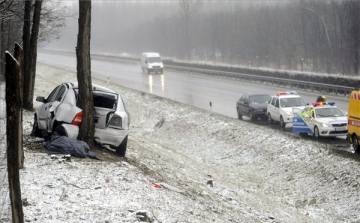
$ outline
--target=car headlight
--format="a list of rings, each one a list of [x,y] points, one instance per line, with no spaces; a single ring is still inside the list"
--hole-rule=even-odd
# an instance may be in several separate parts
[[[287,116],[292,116],[293,115],[291,111],[286,111],[285,114]]]
[[[331,127],[331,124],[323,123],[321,123],[321,126],[324,127]]]

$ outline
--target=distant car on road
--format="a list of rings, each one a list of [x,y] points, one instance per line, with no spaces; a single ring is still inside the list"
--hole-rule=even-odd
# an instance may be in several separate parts
[[[163,74],[163,71],[164,67],[159,53],[151,52],[144,52],[146,53],[142,53],[141,62],[142,71],[145,72],[147,72],[149,74],[152,72]]]
[[[251,121],[253,121],[259,119],[266,120],[267,118],[267,106],[271,98],[271,96],[267,94],[245,94],[241,96],[241,98],[237,101],[236,105],[237,113],[239,119],[242,119],[243,115],[249,117]]]
[[[82,123],[83,113],[78,104],[79,100],[78,83],[76,82],[62,83],[54,89],[47,98],[37,96],[36,101],[43,103],[36,110],[34,116],[34,121],[32,133],[33,136],[47,136],[53,133],[57,127],[61,126],[66,130],[66,135],[70,138],[77,138],[79,131],[79,127]],[[102,145],[108,145],[115,150],[121,156],[125,156],[129,131],[129,127],[130,121],[129,116],[122,99],[118,93],[108,88],[93,84],[94,116],[95,129],[94,138],[96,142]]]

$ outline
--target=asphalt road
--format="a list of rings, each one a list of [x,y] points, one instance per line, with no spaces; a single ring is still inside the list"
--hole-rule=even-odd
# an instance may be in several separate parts
[[[140,62],[128,61],[106,57],[92,56],[91,63],[92,76],[101,80],[105,80],[118,85],[163,97],[176,101],[221,114],[230,117],[237,118],[236,109],[236,101],[245,93],[267,93],[273,96],[277,91],[295,90],[301,95],[305,102],[310,103],[314,102],[321,93],[300,91],[295,89],[285,89],[282,87],[262,85],[253,83],[230,80],[225,78],[220,79],[205,75],[197,75],[176,71],[164,69],[164,74],[147,74],[142,72],[140,66]],[[75,53],[69,53],[41,52],[38,53],[38,61],[43,63],[72,71],[76,71],[76,58]],[[344,111],[347,111],[348,101],[348,97],[332,95],[326,95],[329,101],[334,101],[338,107]]]

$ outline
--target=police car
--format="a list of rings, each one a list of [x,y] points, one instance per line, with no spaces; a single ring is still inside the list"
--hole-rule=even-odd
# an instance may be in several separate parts
[[[307,105],[306,104],[302,98],[298,95],[296,91],[289,91],[287,92],[279,92],[274,96],[272,96],[272,98],[269,103],[267,107],[267,112],[268,122],[271,124],[275,122],[279,122],[281,127],[283,128],[288,124],[292,124],[293,110],[292,110],[294,107],[303,108]]]
[[[313,135],[316,139],[320,137],[327,137],[346,136],[348,128],[348,120],[346,115],[340,109],[335,106],[335,102],[320,102],[316,103],[312,103],[312,106],[305,107],[304,109],[297,108],[293,108],[293,115],[294,113],[293,122],[293,132],[300,133],[300,135]]]

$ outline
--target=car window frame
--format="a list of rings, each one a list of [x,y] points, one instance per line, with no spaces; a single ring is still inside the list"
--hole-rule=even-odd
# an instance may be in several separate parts
[[[56,94],[56,95],[53,101],[58,101],[60,102],[62,100],[63,96],[65,93],[67,88],[65,87],[67,86],[62,85]],[[63,91],[61,90],[64,89]]]
[[[55,97],[56,97],[58,91],[62,85],[58,85],[48,96],[46,99],[46,103],[52,102],[55,101]]]

